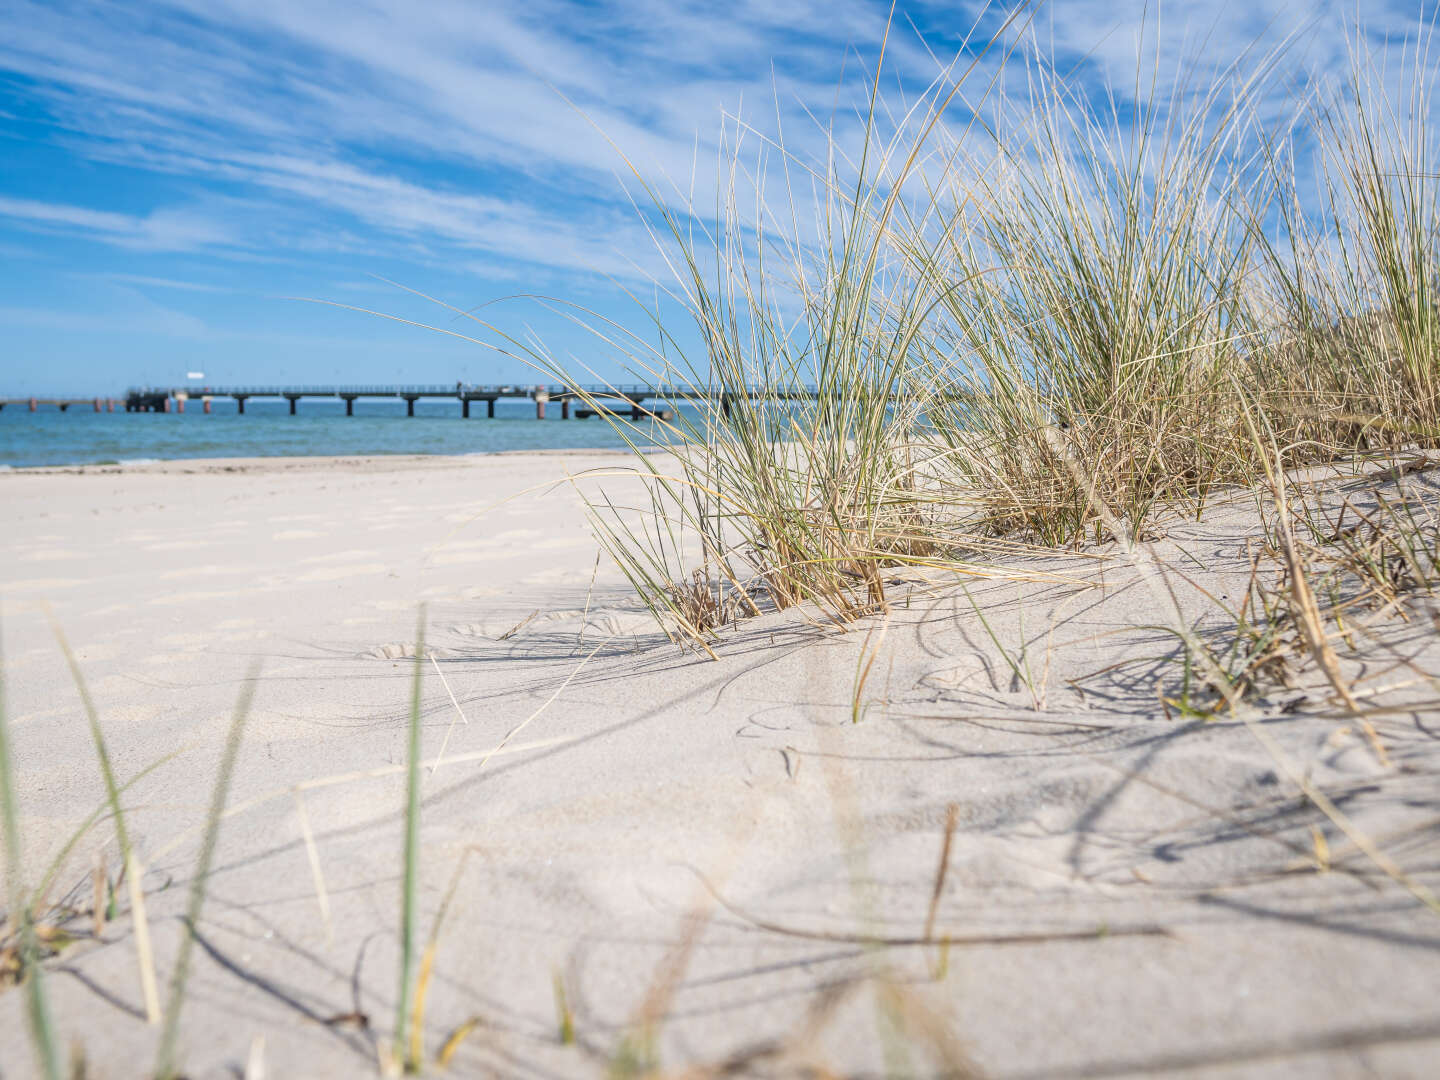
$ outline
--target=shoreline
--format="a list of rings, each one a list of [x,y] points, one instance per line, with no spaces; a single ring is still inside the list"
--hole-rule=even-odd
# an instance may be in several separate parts
[[[15,466],[0,463],[0,475],[119,475],[174,474],[205,472],[321,471],[332,468],[342,469],[455,467],[470,462],[501,458],[530,458],[551,459],[569,456],[630,458],[635,455],[627,448],[599,447],[567,447],[448,453],[380,453],[345,455],[271,455],[228,457],[193,457],[126,461]],[[655,447],[644,453],[665,453],[664,448]]]

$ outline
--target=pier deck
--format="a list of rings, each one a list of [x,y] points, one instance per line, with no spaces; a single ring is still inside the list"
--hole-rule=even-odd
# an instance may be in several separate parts
[[[291,415],[297,415],[299,401],[305,398],[343,399],[347,415],[352,415],[356,399],[400,399],[407,403],[407,415],[415,416],[415,402],[422,399],[447,399],[460,401],[463,416],[469,418],[472,402],[485,402],[489,418],[494,418],[497,399],[523,399],[536,402],[537,418],[544,419],[548,401],[560,403],[563,417],[570,418],[572,402],[626,406],[635,420],[652,411],[641,404],[645,401],[719,400],[723,408],[736,396],[770,399],[815,398],[814,389],[776,390],[747,389],[743,394],[682,387],[632,385],[568,387],[561,385],[480,385],[458,382],[452,385],[372,385],[230,386],[173,388],[131,388],[124,399],[126,411],[183,411],[186,400],[202,399],[208,412],[211,398],[235,399],[239,413],[244,414],[246,401],[254,398],[287,400]],[[596,409],[580,409],[577,414],[592,415]]]
[[[276,399],[288,401],[290,415],[297,415],[299,402],[307,397],[344,400],[347,416],[354,416],[354,402],[361,399],[405,400],[409,417],[415,415],[415,402],[424,399],[446,399],[460,402],[462,417],[470,417],[472,403],[485,402],[487,417],[494,418],[496,400],[519,399],[535,402],[537,418],[544,419],[548,402],[560,404],[562,418],[570,418],[574,404],[577,418],[627,410],[637,420],[646,414],[668,415],[663,409],[643,406],[643,402],[717,401],[726,412],[734,399],[767,400],[814,399],[819,393],[813,388],[718,390],[682,386],[602,385],[584,386],[504,384],[482,385],[461,382],[443,385],[346,385],[131,387],[122,398],[126,412],[185,412],[186,402],[199,401],[207,414],[214,399],[233,399],[241,415],[250,399]],[[0,397],[0,411],[7,405],[24,405],[31,413],[46,405],[66,412],[72,405],[91,406],[95,412],[114,411],[117,398],[58,395],[39,395],[22,397]]]

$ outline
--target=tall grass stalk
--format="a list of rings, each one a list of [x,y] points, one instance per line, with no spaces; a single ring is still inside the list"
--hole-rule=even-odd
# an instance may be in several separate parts
[[[152,1024],[160,1023],[161,1014],[150,932],[143,891],[143,868],[137,853],[131,844],[117,782],[100,723],[98,713],[75,655],[58,623],[52,619],[52,630],[63,653],[82,703],[103,779],[113,819],[129,896],[136,948],[138,973],[147,1021]]]
[[[393,1052],[397,1061],[403,1060],[407,1072],[417,1072],[423,1063],[412,1054],[413,1046],[407,1035],[415,977],[414,962],[418,878],[421,784],[421,683],[425,653],[424,644],[427,611],[422,603],[417,617],[416,640],[409,715],[406,778],[405,826],[401,888],[401,918],[399,930],[400,957],[394,1043]]]
[[[171,1080],[176,1076],[175,1055],[180,1015],[190,972],[190,960],[207,889],[217,839],[254,692],[259,667],[258,660],[251,668],[244,680],[218,767],[205,829],[189,891],[185,920],[185,929],[172,975],[154,1073],[158,1080]]]
[[[60,1058],[45,992],[40,960],[41,953],[23,883],[19,812],[14,783],[14,770],[6,705],[3,643],[0,643],[0,819],[3,824],[6,871],[7,920],[18,937],[21,976],[25,985],[26,1013],[31,1044],[39,1073],[47,1080],[59,1080],[61,1073]]]

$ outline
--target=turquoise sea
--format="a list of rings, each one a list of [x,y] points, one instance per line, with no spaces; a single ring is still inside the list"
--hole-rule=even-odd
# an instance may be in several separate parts
[[[495,419],[486,418],[484,402],[473,403],[471,419],[461,419],[459,402],[420,400],[414,418],[406,416],[404,401],[357,400],[354,416],[347,417],[341,401],[310,397],[299,402],[297,415],[290,416],[286,401],[249,399],[244,416],[238,414],[233,400],[214,400],[212,414],[203,414],[200,400],[188,401],[186,413],[126,413],[119,401],[114,412],[95,413],[90,405],[73,405],[65,412],[44,404],[33,414],[23,405],[7,405],[0,413],[0,468],[220,457],[368,455],[387,454],[465,454],[544,449],[619,448],[624,445],[602,418],[561,420],[558,402],[549,403],[546,420],[537,420],[533,401],[497,401]]]

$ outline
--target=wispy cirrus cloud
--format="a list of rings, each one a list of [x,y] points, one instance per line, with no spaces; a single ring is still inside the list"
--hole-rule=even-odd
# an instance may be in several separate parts
[[[23,90],[50,113],[47,137],[82,158],[223,186],[230,195],[273,207],[281,230],[202,223],[192,211],[166,211],[141,228],[97,215],[95,234],[113,243],[299,245],[332,227],[314,215],[334,215],[374,231],[376,243],[420,241],[575,272],[628,273],[647,241],[614,176],[634,166],[687,192],[698,181],[702,206],[713,171],[721,113],[744,113],[763,130],[782,123],[792,144],[818,137],[811,114],[833,104],[842,69],[872,63],[886,34],[887,6],[870,0],[732,4],[637,2],[598,7],[557,0],[477,6],[457,0],[288,3],[280,0],[160,0],[134,5],[14,0],[10,40],[0,43],[0,67],[28,80]],[[1255,42],[1275,43],[1313,28],[1304,48],[1325,58],[1343,46],[1344,4],[1265,0],[1243,5],[1207,0],[1175,10],[1141,0],[1056,0],[1036,7],[1029,25],[1034,42],[1123,96],[1141,58],[1177,69],[1182,58],[1228,62]],[[976,1],[967,5],[901,4],[887,46],[894,89],[900,99],[924,85],[969,36],[972,49],[1004,11]],[[1370,15],[1389,34],[1405,28],[1404,4],[1380,3]],[[85,228],[77,207],[68,225]]]
[[[122,246],[146,251],[188,251],[233,243],[233,237],[223,224],[205,215],[176,208],[163,208],[144,215],[132,215],[72,205],[0,196],[0,216],[37,229],[76,231]]]
[[[734,0],[632,0],[597,5],[576,0],[426,0],[145,0],[127,5],[81,0],[3,0],[7,33],[0,40],[0,130],[9,159],[0,184],[0,251],[33,249],[61,261],[84,258],[60,246],[83,241],[132,264],[108,268],[140,288],[182,290],[194,259],[209,258],[230,295],[273,295],[267,273],[282,264],[298,281],[342,281],[368,269],[417,274],[433,289],[545,292],[562,298],[616,277],[630,285],[666,275],[641,215],[629,200],[631,164],[676,206],[714,207],[722,118],[744,116],[755,152],[779,130],[798,155],[822,159],[827,129],[853,142],[862,90],[886,39],[885,105],[899,113],[959,53],[966,66],[1005,19],[1009,6],[977,0],[901,0],[887,36],[888,0]],[[1261,122],[1287,122],[1298,86],[1342,69],[1355,40],[1355,0],[1200,0],[1182,5],[1143,0],[1047,0],[1025,17],[1029,62],[1055,66],[1122,111],[1147,90],[1148,73],[1205,72],[1284,44],[1284,59],[1256,105]],[[1413,0],[1374,0],[1363,5],[1364,43],[1406,41],[1428,18]],[[956,109],[975,103],[990,80],[1018,101],[1025,94],[1025,63],[998,73],[996,52],[985,57]]]
[[[773,93],[768,59],[786,51],[826,54],[824,78],[830,78],[846,47],[842,32],[880,34],[875,8],[860,4],[850,19],[796,11],[816,29],[813,39],[791,45],[762,7],[718,20],[699,9],[639,6],[607,13],[544,2],[511,11],[458,4],[240,4],[175,2],[136,7],[22,3],[14,23],[27,29],[0,47],[0,66],[28,79],[27,93],[48,107],[53,126],[46,136],[86,159],[227,185],[260,201],[275,200],[353,219],[374,229],[567,269],[625,273],[636,254],[618,260],[604,250],[647,243],[613,175],[626,167],[616,148],[649,174],[687,180],[695,162],[713,154],[720,111]],[[120,221],[95,218],[97,236],[114,242],[136,231]],[[793,73],[780,81],[803,93]]]

